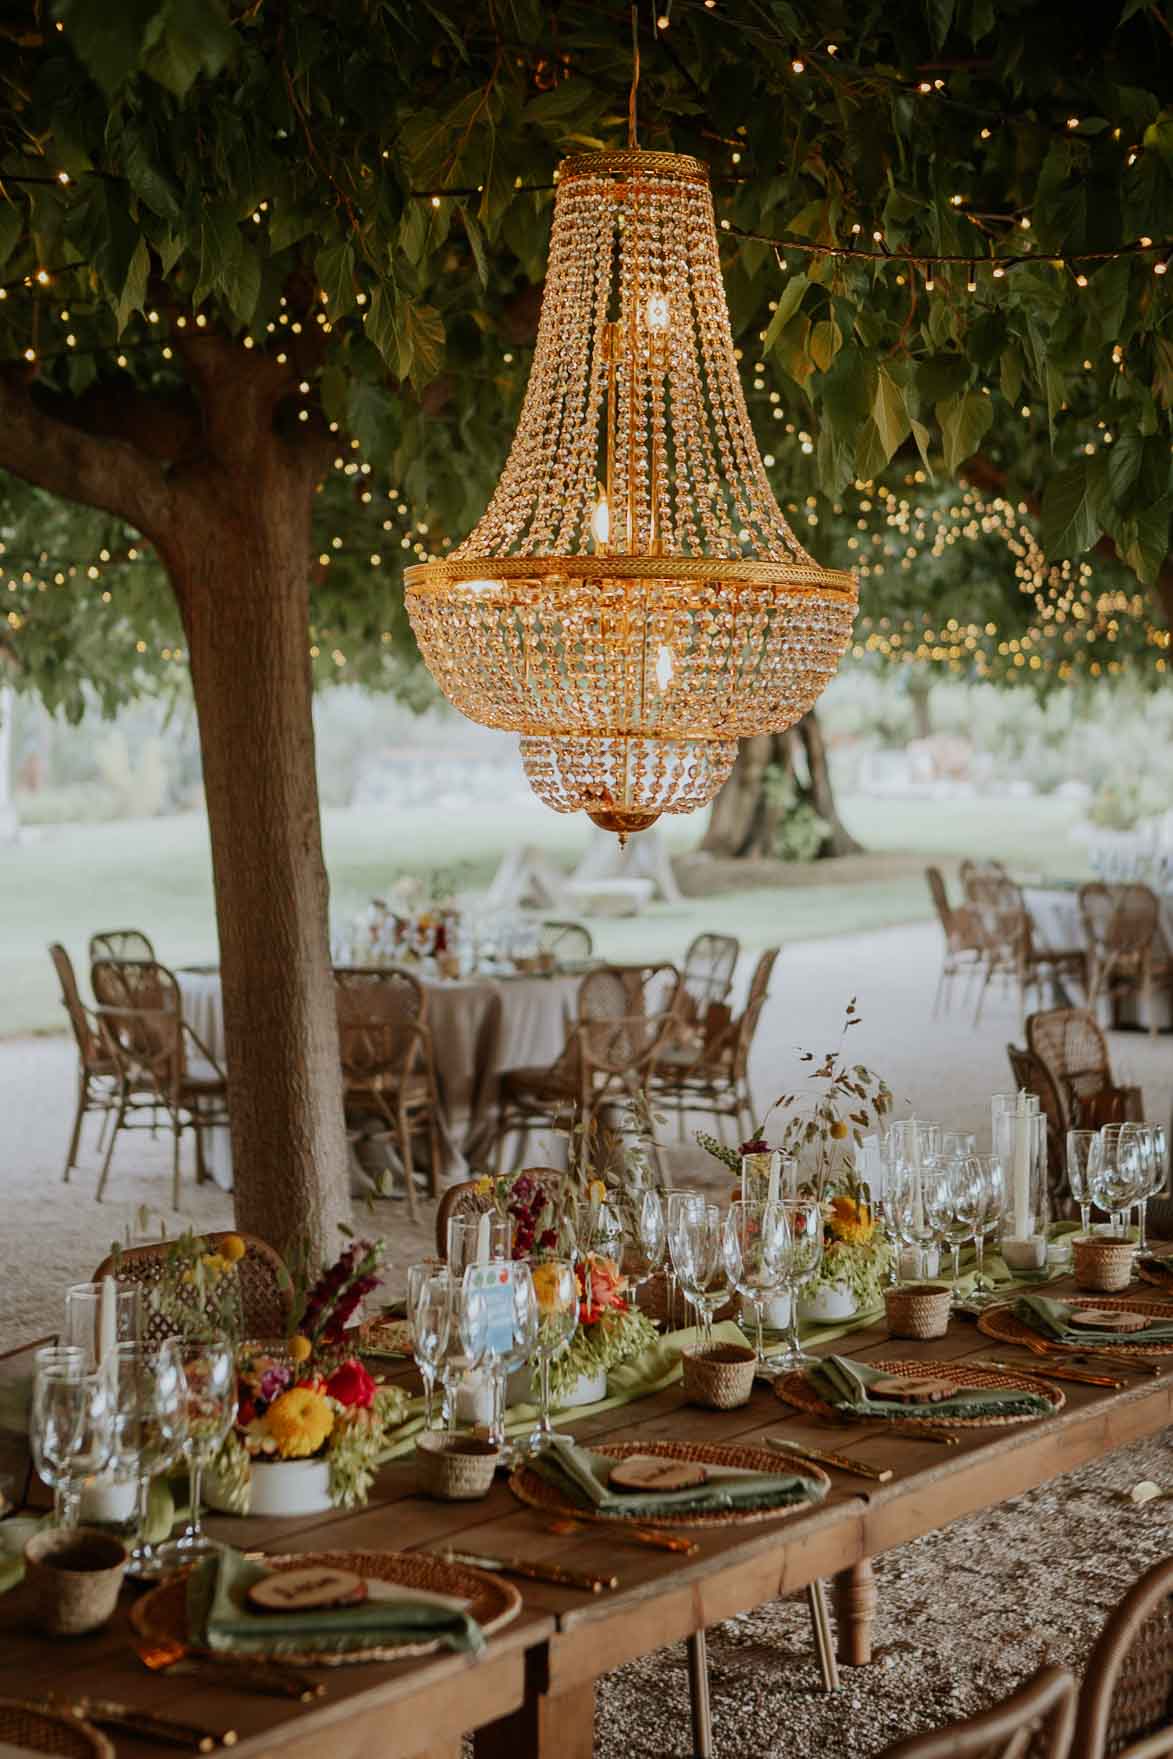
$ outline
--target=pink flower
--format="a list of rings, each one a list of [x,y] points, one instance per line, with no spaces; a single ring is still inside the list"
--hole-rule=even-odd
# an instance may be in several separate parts
[[[375,1382],[359,1361],[352,1359],[342,1363],[326,1381],[326,1393],[343,1406],[367,1409],[373,1405],[376,1388]]]

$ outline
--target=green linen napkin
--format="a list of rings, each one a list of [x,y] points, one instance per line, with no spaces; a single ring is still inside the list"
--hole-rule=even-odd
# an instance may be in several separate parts
[[[189,1630],[193,1640],[215,1651],[273,1656],[305,1650],[308,1638],[312,1648],[339,1654],[376,1643],[436,1639],[452,1650],[478,1652],[486,1646],[482,1631],[467,1612],[419,1598],[370,1599],[353,1608],[270,1614],[250,1613],[245,1604],[245,1593],[253,1583],[270,1573],[263,1564],[250,1561],[229,1548],[196,1568],[189,1577],[187,1603]]]
[[[1143,1331],[1124,1333],[1119,1331],[1072,1324],[1071,1315],[1077,1310],[1069,1303],[1035,1294],[1021,1296],[1014,1304],[1014,1315],[1033,1329],[1064,1343],[1079,1345],[1095,1344],[1109,1346],[1173,1341],[1173,1322],[1147,1326]]]
[[[782,1507],[805,1501],[818,1501],[825,1493],[825,1487],[796,1473],[765,1473],[707,1465],[708,1481],[697,1488],[673,1492],[628,1493],[609,1489],[608,1477],[616,1462],[613,1457],[584,1448],[567,1436],[557,1436],[548,1451],[532,1462],[533,1469],[584,1508],[592,1508],[604,1514],[624,1514],[656,1517],[668,1514]]]
[[[1045,1415],[1052,1411],[1051,1401],[1039,1394],[1007,1391],[995,1388],[967,1388],[955,1398],[925,1406],[911,1407],[904,1402],[869,1397],[869,1388],[877,1380],[885,1377],[886,1372],[868,1364],[830,1355],[809,1368],[806,1375],[817,1392],[837,1409],[850,1411],[862,1417],[907,1418],[912,1415],[935,1419],[951,1417]],[[948,1363],[940,1365],[942,1377],[948,1377]]]

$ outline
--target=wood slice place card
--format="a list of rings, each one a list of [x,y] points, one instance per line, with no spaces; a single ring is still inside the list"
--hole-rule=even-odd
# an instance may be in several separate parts
[[[627,1492],[676,1491],[698,1488],[707,1482],[708,1474],[703,1464],[663,1457],[635,1455],[617,1464],[610,1472],[608,1482],[611,1488]]]
[[[1141,1312],[1127,1310],[1084,1308],[1071,1313],[1069,1322],[1073,1325],[1122,1333],[1136,1332],[1146,1329],[1153,1321],[1151,1317]]]
[[[947,1379],[925,1379],[909,1376],[887,1376],[872,1382],[867,1389],[869,1397],[913,1405],[941,1403],[956,1397],[961,1390],[957,1383]]]
[[[367,1584],[359,1575],[330,1567],[317,1566],[276,1571],[251,1585],[246,1596],[249,1606],[255,1611],[265,1613],[282,1613],[331,1610],[357,1605],[367,1599]]]

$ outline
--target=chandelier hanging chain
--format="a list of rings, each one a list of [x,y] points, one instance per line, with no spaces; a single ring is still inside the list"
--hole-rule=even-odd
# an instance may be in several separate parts
[[[628,116],[628,150],[638,150],[637,121],[637,97],[640,75],[640,59],[638,17],[638,0],[633,0],[630,10],[632,35],[632,78],[629,95]]]

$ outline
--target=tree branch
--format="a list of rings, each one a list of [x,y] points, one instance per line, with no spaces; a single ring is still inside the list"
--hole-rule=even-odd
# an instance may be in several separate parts
[[[168,525],[171,509],[170,490],[162,467],[127,439],[87,430],[76,422],[81,405],[63,398],[59,400],[60,413],[51,413],[33,398],[24,373],[0,370],[0,467],[50,492],[121,517],[154,540]]]

